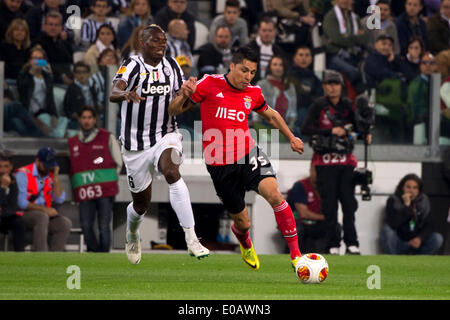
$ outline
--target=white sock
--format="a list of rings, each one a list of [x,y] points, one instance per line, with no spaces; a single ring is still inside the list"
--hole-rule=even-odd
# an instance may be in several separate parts
[[[127,229],[132,235],[136,235],[137,232],[140,225],[144,218],[145,213],[141,215],[140,215],[134,210],[133,206],[133,202],[131,202],[127,207]]]
[[[194,227],[190,228],[187,228],[183,227],[183,229],[185,233],[185,237],[186,243],[189,243],[197,238]]]
[[[184,228],[189,228],[193,229],[195,224],[194,219],[190,198],[189,191],[183,179],[181,177],[178,181],[172,184],[169,184],[169,197],[171,205],[175,212],[178,218],[180,225]]]

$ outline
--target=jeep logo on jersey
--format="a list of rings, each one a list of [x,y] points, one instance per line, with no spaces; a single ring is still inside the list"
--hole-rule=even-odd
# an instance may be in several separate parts
[[[235,121],[238,120],[239,122],[243,122],[246,118],[246,114],[242,111],[237,112],[239,111],[233,109],[229,109],[224,107],[218,107],[215,117],[218,118],[223,119],[227,119]]]
[[[169,94],[171,89],[170,86],[171,85],[153,85],[149,83],[148,83],[146,89],[142,89],[142,94],[149,95],[165,95]]]

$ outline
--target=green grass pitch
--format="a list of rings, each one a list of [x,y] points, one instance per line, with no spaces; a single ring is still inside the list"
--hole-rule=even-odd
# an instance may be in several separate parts
[[[245,265],[239,254],[213,254],[209,257],[200,261],[185,254],[143,254],[140,265],[130,265],[125,254],[114,253],[104,254],[82,253],[21,253],[9,252],[0,254],[0,299],[17,300],[52,299],[61,300],[107,299],[190,300],[299,300],[324,299],[450,299],[450,257],[443,256],[326,256],[330,269],[329,276],[323,284],[307,285],[300,283],[289,264],[290,260],[288,255],[260,255],[261,268],[258,272],[252,270]],[[70,265],[78,266],[80,271],[80,289],[68,289],[67,284],[73,274],[67,272]],[[369,289],[367,283],[374,283],[370,277],[375,275],[369,266],[379,266],[380,289]]]

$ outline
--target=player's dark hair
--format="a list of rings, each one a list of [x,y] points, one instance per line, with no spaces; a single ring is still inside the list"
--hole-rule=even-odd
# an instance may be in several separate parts
[[[81,107],[78,113],[78,115],[80,118],[85,111],[91,112],[92,116],[95,118],[97,117],[97,113],[95,109],[91,106],[87,105]]]
[[[423,187],[423,183],[422,181],[416,174],[412,173],[404,176],[400,181],[395,190],[395,195],[401,198],[401,197],[403,194],[403,188],[406,182],[410,180],[412,180],[416,182],[418,184],[419,188],[419,192],[422,193]]]
[[[144,29],[141,37],[144,42],[148,40],[151,36],[152,32],[157,31],[161,32],[161,33],[165,34],[165,32],[159,25],[155,24],[151,24],[144,28]]]
[[[231,62],[236,65],[237,64],[239,64],[243,62],[243,60],[248,60],[252,62],[258,63],[259,62],[259,58],[258,53],[254,49],[249,46],[242,46],[244,47],[239,47],[233,54]]]

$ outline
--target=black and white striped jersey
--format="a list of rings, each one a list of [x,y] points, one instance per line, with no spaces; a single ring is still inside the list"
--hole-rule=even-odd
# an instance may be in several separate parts
[[[184,74],[175,59],[164,57],[160,63],[155,67],[145,63],[142,57],[135,55],[129,57],[121,66],[114,77],[113,81],[122,80],[127,83],[126,91],[132,91],[137,86],[136,94],[146,99],[138,103],[123,101],[121,104],[121,129],[120,140],[125,149],[131,151],[135,151],[147,149],[153,146],[166,134],[177,130],[177,125],[175,117],[168,114],[168,108],[170,101],[174,98],[174,94],[180,89],[184,79]]]
[[[104,22],[98,22],[93,19],[88,19],[88,18],[83,21],[83,22],[81,30],[81,42],[83,46],[87,48],[92,44],[95,42],[97,36],[97,32],[100,27],[104,24],[107,24],[114,28],[113,24],[108,19]]]

